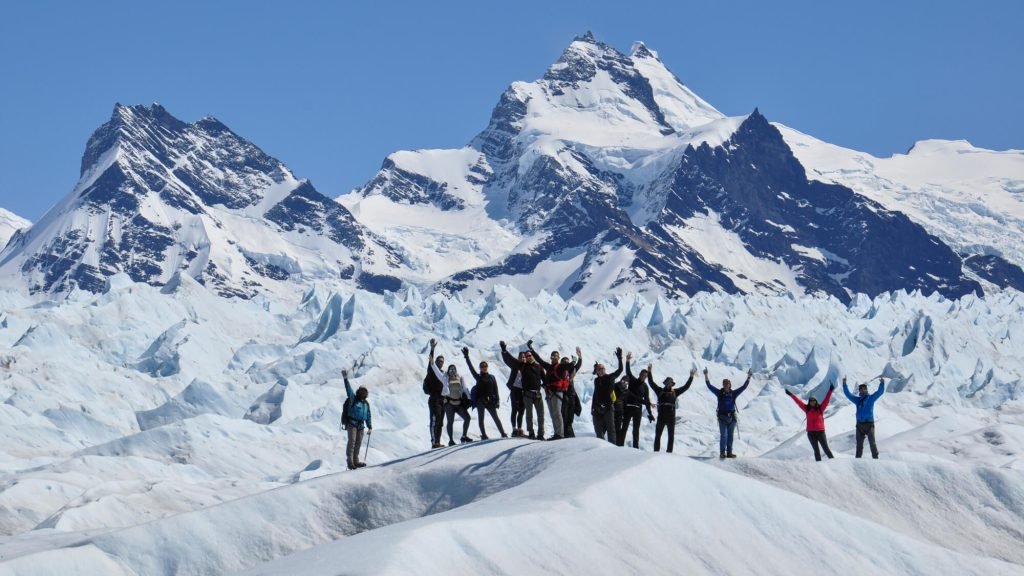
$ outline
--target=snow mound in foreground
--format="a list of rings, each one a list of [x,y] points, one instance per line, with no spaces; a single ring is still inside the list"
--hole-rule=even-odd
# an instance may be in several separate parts
[[[546,444],[515,440],[483,442],[424,454],[355,472],[325,476],[201,510],[118,531],[59,542],[59,547],[16,552],[7,547],[0,574],[212,574],[251,569],[247,574],[519,574],[528,573],[589,574],[657,573],[674,574],[1024,574],[1024,558],[1019,545],[1024,518],[1024,477],[1015,471],[957,464],[838,460],[820,464],[766,459],[719,462],[615,448],[599,440],[579,439]]]

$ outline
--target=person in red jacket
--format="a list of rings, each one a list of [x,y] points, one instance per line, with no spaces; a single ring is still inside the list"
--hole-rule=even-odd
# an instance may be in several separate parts
[[[836,385],[832,384],[829,389],[822,403],[818,404],[817,398],[811,397],[806,404],[795,395],[787,389],[786,392],[793,400],[806,414],[806,425],[807,435],[813,449],[816,462],[821,460],[820,448],[828,458],[832,459],[833,455],[828,445],[825,430],[824,413]]]

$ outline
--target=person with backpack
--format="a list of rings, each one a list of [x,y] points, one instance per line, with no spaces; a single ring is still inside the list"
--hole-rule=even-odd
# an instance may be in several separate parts
[[[559,351],[552,351],[550,357],[551,363],[545,362],[532,346],[533,341],[529,340],[526,345],[536,361],[544,370],[544,390],[554,433],[548,440],[556,440],[564,438],[563,404],[566,399],[566,394],[576,366],[571,363],[562,363]],[[577,355],[582,354],[577,346]]]
[[[806,415],[806,425],[807,437],[811,444],[816,462],[821,460],[821,450],[830,460],[834,457],[828,445],[825,430],[824,413],[830,401],[835,385],[831,384],[823,400],[820,404],[814,396],[810,396],[806,404],[788,389],[784,390]]]
[[[624,408],[622,426],[618,432],[618,446],[624,446],[626,434],[631,424],[633,428],[632,437],[634,448],[639,449],[639,434],[643,410],[646,406],[649,421],[653,422],[655,420],[652,412],[648,389],[646,383],[651,367],[642,370],[637,378],[631,373],[631,365],[632,353],[627,353],[626,360],[626,366],[627,388],[625,392]]]
[[[575,437],[573,426],[574,419],[582,413],[582,404],[575,386],[574,378],[578,373],[582,366],[582,357],[571,359],[562,358],[562,363],[568,363],[573,365],[572,376],[569,380],[569,384],[562,407],[563,417],[563,430],[565,438]]]
[[[648,369],[648,384],[654,392],[658,402],[658,415],[656,425],[656,431],[654,443],[654,452],[660,451],[661,437],[666,427],[668,432],[667,441],[667,452],[672,454],[674,442],[674,432],[676,420],[677,398],[689,389],[697,372],[696,368],[691,368],[688,380],[681,388],[674,388],[674,380],[668,376],[663,382],[663,388],[655,384],[651,365]]]
[[[436,345],[436,340],[432,339],[430,365],[436,376],[443,383],[442,395],[446,420],[446,428],[449,440],[448,446],[455,446],[453,435],[454,418],[457,413],[463,420],[463,430],[461,440],[462,444],[474,441],[468,434],[471,418],[467,408],[469,404],[469,399],[466,392],[464,383],[454,364],[450,364],[446,372],[442,372],[433,361],[433,350]]]
[[[342,373],[347,395],[342,412],[342,426],[347,432],[346,456],[348,469],[352,470],[366,466],[365,462],[359,462],[359,450],[362,444],[365,429],[372,433],[372,423],[370,406],[368,400],[368,389],[364,386],[360,386],[354,393],[349,381],[347,370],[343,370]]]
[[[541,393],[544,379],[544,370],[535,361],[533,354],[527,352],[520,355],[521,361],[517,359],[508,353],[506,343],[502,340],[499,344],[501,349],[504,362],[513,369],[518,370],[521,377],[526,418],[529,438],[534,439],[544,440],[544,415],[543,402]],[[533,425],[534,413],[536,414],[538,425],[537,435],[535,435]]]
[[[521,373],[517,368],[510,364],[503,357],[503,360],[510,369],[510,375],[506,385],[510,392],[510,404],[511,410],[510,419],[512,430],[511,437],[525,437],[526,434],[523,429],[523,419],[525,408]],[[522,363],[526,361],[527,352],[524,351],[519,353],[518,362]]]
[[[469,357],[469,347],[463,347],[462,352],[471,373],[476,383],[471,392],[470,396],[478,412],[478,422],[482,441],[488,439],[485,428],[484,419],[485,411],[489,412],[497,427],[502,438],[508,437],[504,430],[497,413],[500,402],[499,390],[495,377],[488,372],[489,366],[486,361],[481,361],[479,365],[480,373],[475,370]]]
[[[747,389],[753,374],[752,369],[747,371],[747,378],[745,382],[739,389],[733,390],[730,379],[724,379],[721,389],[715,388],[710,381],[708,369],[704,368],[706,386],[717,397],[717,417],[720,433],[720,458],[735,458],[736,456],[733,452],[733,441],[738,421],[736,399]]]
[[[423,383],[423,392],[428,396],[429,424],[431,436],[431,449],[442,448],[441,437],[444,418],[443,383],[437,377],[431,367],[432,362],[439,369],[444,370],[445,357],[439,355],[431,361],[429,358]],[[432,339],[430,343],[430,358],[434,356],[436,341]]]
[[[875,402],[885,393],[885,380],[880,376],[878,389],[873,393],[869,395],[867,384],[859,384],[858,389],[858,396],[853,396],[847,386],[846,377],[843,381],[843,391],[847,398],[857,406],[856,413],[856,458],[862,458],[864,439],[868,439],[873,460],[878,458],[879,454],[875,439],[874,415],[873,410]]]
[[[617,429],[614,417],[614,389],[616,385],[617,379],[623,370],[622,355],[622,348],[616,348],[615,353],[618,363],[617,369],[609,375],[604,364],[600,363],[594,363],[594,390],[592,398],[591,412],[595,435],[598,439],[604,439],[613,444],[617,444]]]

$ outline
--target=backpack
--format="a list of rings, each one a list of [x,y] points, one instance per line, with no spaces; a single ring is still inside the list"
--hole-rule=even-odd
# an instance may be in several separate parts
[[[422,386],[422,390],[425,395],[430,395],[430,377],[428,374],[423,380]]]
[[[478,395],[479,384],[473,386],[470,392],[469,398],[470,398],[469,404],[471,408],[476,408],[480,399]]]
[[[567,370],[560,365],[552,367],[555,374],[556,380],[552,383],[551,388],[557,392],[565,392],[569,387],[569,380]]]
[[[347,430],[350,424],[349,419],[349,413],[351,408],[351,404],[352,398],[347,396],[343,406],[341,418],[341,426],[343,430]]]

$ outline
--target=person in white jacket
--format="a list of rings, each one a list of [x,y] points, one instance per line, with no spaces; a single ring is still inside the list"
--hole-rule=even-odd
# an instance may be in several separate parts
[[[454,363],[449,364],[447,371],[443,371],[436,366],[433,356],[436,345],[436,339],[431,339],[431,353],[429,364],[435,375],[442,383],[442,399],[444,403],[444,409],[446,420],[446,428],[449,439],[449,447],[456,444],[453,437],[454,418],[457,413],[463,420],[463,431],[461,439],[462,443],[474,441],[468,434],[471,418],[468,409],[469,401],[464,382],[458,372]]]

